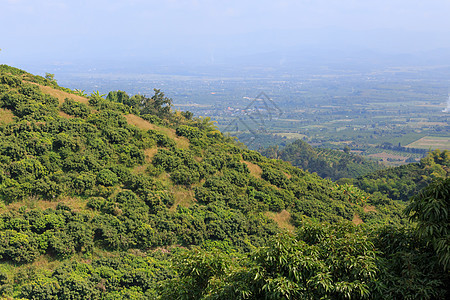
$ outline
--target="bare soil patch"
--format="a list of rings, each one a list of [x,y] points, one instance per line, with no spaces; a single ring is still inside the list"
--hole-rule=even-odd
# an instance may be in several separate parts
[[[380,153],[377,153],[368,155],[369,157],[373,157],[382,159],[384,161],[388,161],[388,159],[394,160],[405,161],[407,158],[408,157],[392,154],[384,152]]]
[[[69,118],[73,118],[73,116],[69,115],[66,113],[62,111],[58,111],[58,115],[64,118],[71,119]]]

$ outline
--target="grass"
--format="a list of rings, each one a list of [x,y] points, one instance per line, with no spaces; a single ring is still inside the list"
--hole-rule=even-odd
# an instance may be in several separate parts
[[[58,115],[63,118],[70,119],[70,118],[74,118],[73,116],[69,115],[66,113],[60,110],[59,112],[58,110]]]
[[[127,114],[129,115],[125,115],[125,117],[128,123],[133,125],[143,130],[156,130],[167,135],[170,138],[174,140],[178,148],[188,149],[189,147],[189,140],[186,138],[177,136],[175,130],[171,128],[164,127],[153,124],[145,120],[138,116],[131,114]]]
[[[257,178],[260,178],[261,180],[261,176],[263,172],[260,166],[257,165],[253,163],[245,161],[240,161],[246,164],[249,170],[251,175]]]
[[[151,163],[152,161],[153,156],[157,153],[158,149],[159,148],[149,148],[151,149],[146,149],[144,150],[145,160],[147,163]]]
[[[88,99],[84,97],[77,95],[72,94],[59,90],[55,89],[51,87],[47,86],[38,85],[42,92],[50,95],[56,97],[59,101],[60,105],[63,103],[66,98],[69,98],[82,103],[88,104]]]
[[[290,219],[291,217],[289,212],[285,210],[282,210],[282,211],[278,213],[272,212],[266,212],[265,215],[271,219],[276,222],[279,227],[287,230],[291,232],[295,231],[295,227],[290,223]]]
[[[144,174],[147,168],[147,165],[143,164],[145,165],[139,165],[134,167],[131,172],[136,175],[139,174]]]
[[[182,186],[177,185],[173,187],[172,192],[174,196],[174,204],[171,208],[171,210],[175,210],[178,205],[180,205],[184,207],[188,207],[192,204],[194,197],[194,192],[191,190],[189,190]]]
[[[359,225],[363,223],[364,223],[362,219],[361,219],[359,215],[355,214],[354,215],[352,221],[355,225]]]
[[[14,115],[10,110],[6,109],[0,109],[0,123],[8,124],[13,122],[13,119]]]
[[[56,209],[56,206],[60,203],[66,205],[75,211],[82,211],[86,210],[86,200],[76,197],[74,198],[70,197],[66,197],[53,201],[45,200],[35,197],[31,197],[15,202],[6,205],[2,203],[0,206],[0,213],[19,210],[21,207],[25,207],[29,209],[33,209],[37,208],[43,210],[50,208],[52,209]]]

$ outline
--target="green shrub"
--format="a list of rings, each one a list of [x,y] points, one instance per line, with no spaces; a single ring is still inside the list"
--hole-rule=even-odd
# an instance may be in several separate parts
[[[112,186],[116,185],[119,181],[119,179],[117,175],[115,173],[108,169],[103,169],[97,173],[97,183],[98,183],[105,186]]]
[[[172,171],[170,175],[173,182],[177,184],[183,185],[187,185],[188,186],[199,181],[200,177],[200,173],[195,170],[186,168],[188,167],[182,166],[181,166]]]

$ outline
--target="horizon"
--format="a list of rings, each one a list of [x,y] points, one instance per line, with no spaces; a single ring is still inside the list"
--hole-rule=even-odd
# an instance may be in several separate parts
[[[253,66],[270,66],[283,69],[287,65],[303,64],[326,65],[338,62],[342,65],[355,63],[364,66],[375,64],[388,65],[450,65],[450,40],[443,37],[450,36],[450,22],[447,17],[450,7],[450,2],[441,0],[424,3],[420,1],[385,1],[370,3],[347,0],[343,1],[285,1],[274,3],[267,1],[257,1],[217,3],[212,1],[170,1],[161,3],[157,1],[67,1],[49,0],[36,2],[27,0],[0,0],[1,40],[0,62],[39,72],[50,67],[74,71],[77,67],[87,70],[113,64],[125,71],[140,72],[141,65],[164,66],[186,70],[204,66],[215,68]]]

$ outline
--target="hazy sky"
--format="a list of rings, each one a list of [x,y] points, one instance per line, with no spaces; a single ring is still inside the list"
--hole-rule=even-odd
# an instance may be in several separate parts
[[[417,51],[450,47],[450,0],[311,0],[247,1],[169,0],[163,1],[141,0],[81,0],[73,1],[51,0],[0,0],[0,63],[18,63],[36,60],[68,62],[86,58],[123,59],[130,58],[148,60],[163,58],[176,61],[190,58],[211,60],[222,55],[246,55],[260,52],[293,49],[301,47],[357,47],[385,51]]]

